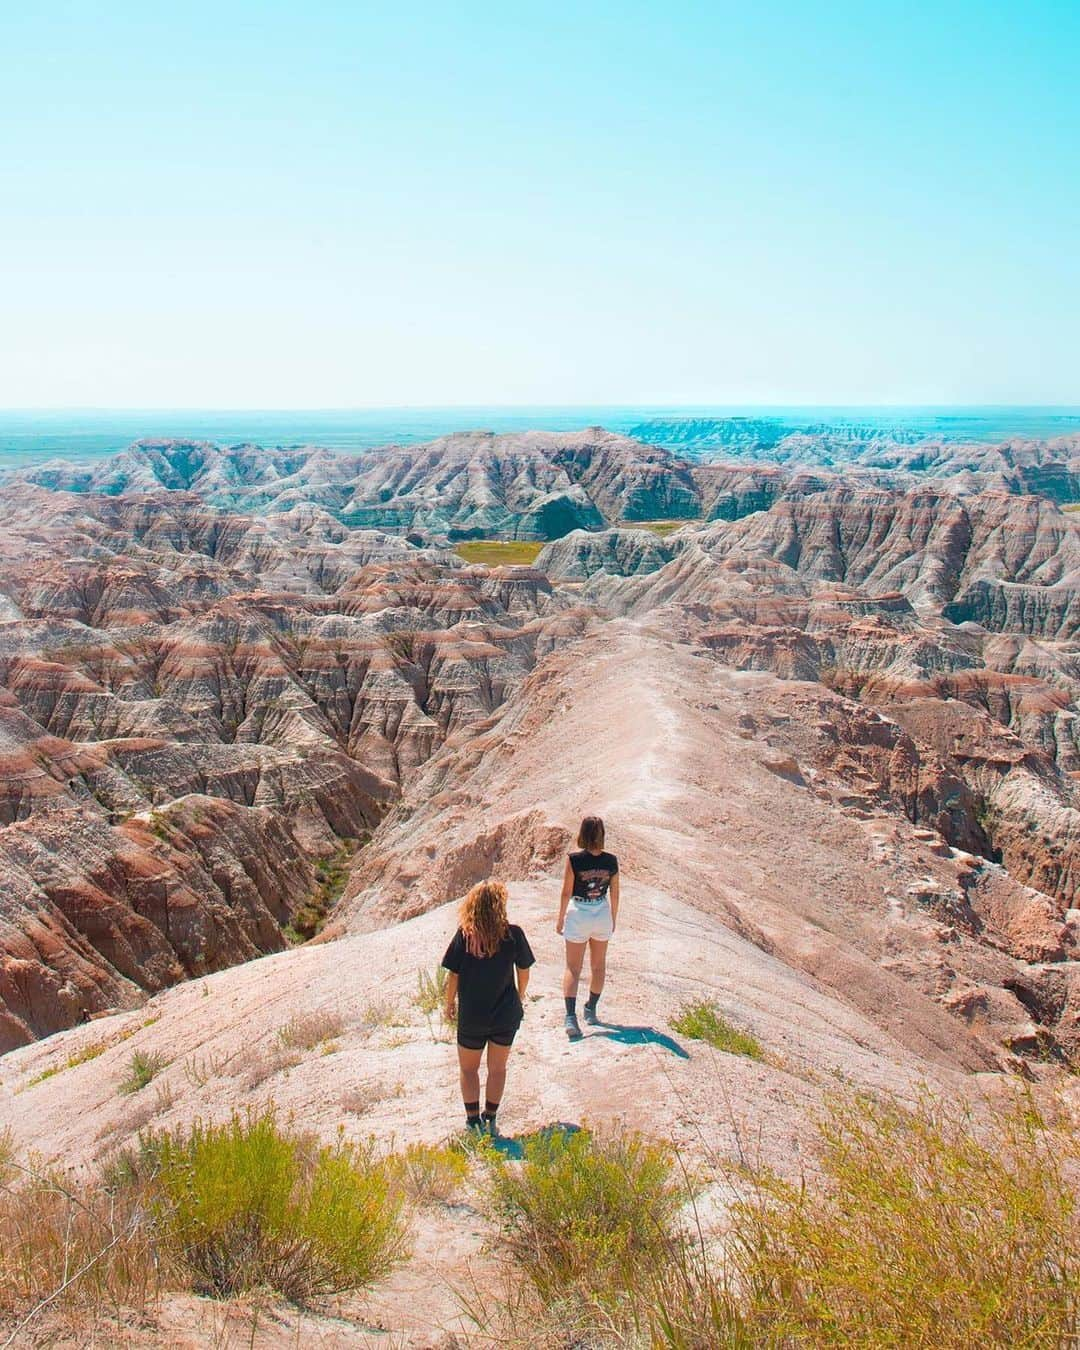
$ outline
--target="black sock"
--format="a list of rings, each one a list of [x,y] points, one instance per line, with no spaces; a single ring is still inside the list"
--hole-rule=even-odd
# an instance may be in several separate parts
[[[480,1104],[479,1101],[469,1102],[463,1103],[467,1118],[467,1124],[474,1124],[480,1121]]]
[[[483,1119],[490,1121],[494,1121],[499,1106],[499,1102],[492,1102],[489,1098],[485,1102],[485,1109],[483,1113]]]
[[[585,1007],[595,1011],[601,994],[590,990],[590,994]]]
[[[567,1016],[572,1016],[576,1017],[576,997],[565,997],[564,999]]]

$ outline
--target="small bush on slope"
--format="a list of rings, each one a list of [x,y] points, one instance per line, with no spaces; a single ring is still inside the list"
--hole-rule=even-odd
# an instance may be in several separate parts
[[[131,1095],[145,1088],[167,1065],[165,1058],[156,1052],[134,1051],[131,1057],[127,1073],[119,1086],[119,1092],[124,1095]]]
[[[316,1147],[281,1130],[270,1114],[213,1125],[196,1124],[187,1136],[162,1136],[153,1142],[161,1200],[157,1211],[167,1250],[190,1274],[197,1291],[224,1297],[262,1286],[298,1301],[364,1286],[388,1272],[404,1251],[403,1202],[391,1185],[387,1169],[368,1150],[342,1142],[332,1147]]]
[[[459,1192],[468,1175],[469,1159],[460,1148],[419,1143],[408,1145],[403,1151],[389,1156],[387,1163],[392,1177],[414,1203],[421,1206],[430,1206],[448,1202]]]
[[[433,971],[418,971],[418,988],[415,1002],[421,1013],[428,1018],[443,1009],[447,981],[449,972],[441,965],[435,967]]]
[[[520,1167],[493,1162],[489,1175],[493,1210],[501,1226],[504,1247],[545,1301],[581,1294],[596,1302],[617,1301],[638,1286],[658,1264],[668,1261],[678,1241],[679,1213],[688,1195],[675,1175],[675,1157],[666,1147],[630,1134],[601,1138],[581,1130],[573,1134],[554,1132],[527,1143]]]

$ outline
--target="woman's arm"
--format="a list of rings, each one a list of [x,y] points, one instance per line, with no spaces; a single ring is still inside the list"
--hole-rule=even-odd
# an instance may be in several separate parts
[[[610,887],[610,899],[612,918],[612,925],[614,930],[617,920],[620,896],[619,881],[619,874],[617,873],[611,878]]]
[[[518,967],[516,971],[518,995],[523,1004],[530,977],[530,969]]]
[[[444,998],[444,1015],[447,1022],[454,1022],[456,1018],[456,1011],[459,977],[458,973],[449,973],[446,983]]]
[[[557,933],[562,934],[567,910],[574,884],[574,872],[568,857],[566,860],[556,928]]]

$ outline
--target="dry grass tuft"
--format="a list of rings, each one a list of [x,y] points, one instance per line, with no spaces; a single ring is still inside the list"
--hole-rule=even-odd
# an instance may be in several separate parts
[[[468,1175],[470,1162],[463,1150],[451,1146],[413,1143],[402,1152],[389,1156],[388,1163],[392,1177],[412,1202],[424,1207],[447,1203],[459,1192]]]
[[[341,1036],[344,1030],[344,1019],[337,1013],[327,1009],[295,1015],[277,1034],[278,1043],[286,1050],[311,1050],[329,1041],[335,1040]]]
[[[655,1339],[675,1350],[714,1344],[851,1346],[924,1345],[947,1350],[967,1350],[971,1346],[1061,1347],[1074,1344],[1080,1327],[1080,1232],[1075,1182],[1067,1174],[1080,1153],[1074,1133],[1050,1127],[1027,1102],[980,1127],[962,1110],[925,1099],[913,1109],[860,1097],[839,1102],[820,1122],[820,1181],[792,1184],[758,1168],[743,1178],[742,1198],[733,1206],[725,1266],[687,1248],[654,1291],[650,1320]]]

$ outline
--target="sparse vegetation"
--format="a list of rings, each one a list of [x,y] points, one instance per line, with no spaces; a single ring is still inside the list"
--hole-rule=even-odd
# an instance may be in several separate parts
[[[1080,1237],[1076,1185],[1080,1148],[1071,1126],[1050,1127],[1026,1101],[996,1120],[976,1122],[961,1110],[926,1099],[914,1107],[845,1096],[819,1122],[818,1168],[797,1181],[782,1179],[764,1167],[715,1161],[732,1185],[724,1231],[707,1235],[698,1223],[682,1224],[671,1157],[630,1135],[599,1144],[578,1134],[550,1149],[529,1147],[520,1173],[511,1166],[491,1167],[496,1214],[502,1220],[504,1246],[529,1283],[509,1290],[496,1316],[483,1317],[483,1332],[513,1341],[526,1330],[535,1345],[589,1344],[638,1344],[682,1350],[719,1346],[930,1346],[953,1350],[979,1345],[1065,1348],[1075,1344],[1080,1318]]]
[[[356,1116],[361,1116],[366,1114],[388,1095],[376,1084],[360,1084],[343,1092],[339,1098],[339,1106],[344,1113]]]
[[[387,1273],[405,1249],[402,1201],[392,1184],[386,1163],[376,1161],[371,1150],[344,1142],[321,1147],[281,1129],[272,1115],[263,1114],[216,1125],[195,1124],[187,1136],[161,1136],[152,1142],[159,1200],[155,1212],[168,1252],[189,1275],[195,1291],[223,1298],[263,1286],[298,1302],[363,1286]]]
[[[508,565],[532,565],[545,545],[543,541],[507,540],[491,540],[466,541],[457,544],[454,551],[466,562],[493,567]]]
[[[183,1067],[185,1078],[193,1088],[202,1089],[210,1082],[225,1075],[234,1056],[210,1052],[201,1056],[193,1054],[185,1061]]]
[[[1074,1344],[1080,1319],[1077,1195],[1066,1171],[1077,1164],[1078,1147],[1072,1130],[1051,1130],[1027,1102],[981,1130],[962,1111],[925,1100],[913,1109],[860,1097],[839,1104],[820,1122],[820,1181],[793,1184],[759,1168],[743,1179],[742,1198],[732,1209],[728,1269],[685,1253],[653,1296],[652,1323],[656,1340],[677,1350],[715,1344],[767,1345],[874,1346],[923,1345],[958,1350],[973,1346],[1063,1347]]]
[[[440,965],[429,971],[422,970],[418,972],[418,989],[416,999],[416,1005],[425,1017],[430,1017],[441,1010],[444,1004],[448,971]]]
[[[753,1036],[732,1026],[722,1015],[714,1001],[700,1000],[685,1005],[671,1024],[675,1031],[691,1039],[700,1040],[723,1052],[740,1055],[757,1060],[764,1059],[764,1049]]]
[[[304,1056],[299,1050],[287,1048],[276,1040],[268,1046],[254,1046],[241,1053],[236,1061],[235,1072],[247,1090],[251,1091],[269,1079],[300,1064]]]
[[[1080,1324],[1080,1225],[1075,1187],[1080,1145],[1069,1123],[1049,1123],[1026,1098],[999,1118],[976,1118],[926,1098],[914,1107],[845,1096],[821,1119],[815,1169],[801,1178],[783,1178],[760,1166],[710,1159],[729,1184],[722,1230],[690,1221],[693,1190],[672,1150],[634,1134],[552,1133],[527,1142],[521,1164],[502,1159],[494,1149],[416,1144],[380,1160],[371,1145],[321,1144],[262,1114],[141,1137],[87,1187],[15,1165],[10,1133],[0,1136],[0,1312],[11,1329],[43,1302],[75,1312],[82,1327],[105,1315],[119,1322],[174,1288],[227,1299],[260,1288],[301,1303],[380,1279],[405,1253],[404,1207],[448,1204],[479,1165],[506,1259],[506,1295],[466,1301],[485,1337],[511,1344],[668,1347],[921,1346],[958,1350],[973,1346],[1068,1347]]]
[[[460,1189],[468,1174],[469,1166],[468,1158],[460,1149],[449,1146],[413,1143],[402,1152],[391,1155],[388,1161],[392,1177],[414,1204],[429,1206],[448,1202]]]
[[[47,1080],[61,1072],[91,1061],[101,1055],[110,1046],[104,1041],[95,1041],[90,1043],[69,1055],[62,1063],[48,1067],[29,1079],[25,1086],[30,1087]],[[127,1039],[126,1036],[117,1039]],[[130,1031],[127,1035],[134,1034]]]
[[[625,521],[620,523],[623,528],[648,530],[661,538],[666,537],[675,531],[689,524],[700,523],[700,520],[676,519],[659,519],[644,521]]]
[[[311,1050],[340,1036],[344,1029],[344,1019],[337,1013],[331,1010],[320,1010],[296,1015],[277,1032],[278,1044],[287,1050]]]
[[[320,859],[315,863],[316,887],[309,899],[299,908],[283,931],[289,943],[299,944],[317,935],[325,925],[328,916],[342,895],[348,880],[350,863],[358,846],[356,841],[345,841],[332,857]]]
[[[137,1050],[132,1054],[126,1075],[119,1085],[120,1094],[130,1095],[142,1090],[167,1066],[168,1061],[158,1053]]]
[[[361,1027],[365,1030],[389,1029],[405,1025],[399,1005],[392,998],[372,999],[362,1011],[360,1019]]]
[[[573,1133],[554,1131],[527,1142],[520,1167],[493,1165],[488,1173],[493,1210],[501,1226],[504,1247],[544,1301],[577,1296],[601,1304],[623,1299],[667,1260],[678,1242],[680,1210],[687,1198],[686,1188],[676,1172],[676,1158],[668,1148],[633,1134],[598,1137],[584,1130]]]

